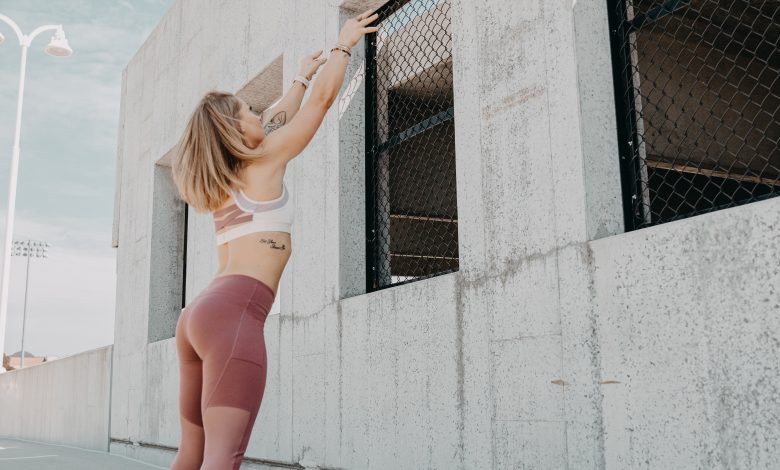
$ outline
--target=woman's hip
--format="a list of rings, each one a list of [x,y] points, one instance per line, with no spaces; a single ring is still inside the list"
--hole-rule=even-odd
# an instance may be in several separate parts
[[[179,320],[177,332],[185,328],[188,339],[201,357],[216,348],[223,352],[227,349],[234,350],[243,348],[253,350],[252,357],[257,358],[264,339],[263,333],[265,321],[274,301],[273,293],[264,283],[248,276],[228,275],[214,280],[185,308]]]

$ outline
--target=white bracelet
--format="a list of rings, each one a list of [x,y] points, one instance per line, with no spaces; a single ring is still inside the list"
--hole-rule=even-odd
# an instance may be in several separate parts
[[[294,81],[298,81],[302,83],[306,89],[307,88],[309,87],[310,81],[305,77],[301,75],[297,75],[294,79]]]

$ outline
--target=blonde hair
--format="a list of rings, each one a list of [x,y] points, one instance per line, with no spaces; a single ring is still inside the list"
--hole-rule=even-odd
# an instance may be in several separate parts
[[[215,211],[228,195],[232,185],[242,189],[246,186],[239,178],[238,172],[252,161],[263,156],[246,146],[238,127],[239,115],[241,104],[238,98],[231,93],[219,91],[210,91],[200,101],[190,118],[175,151],[172,163],[172,171],[173,179],[181,198],[198,212]]]

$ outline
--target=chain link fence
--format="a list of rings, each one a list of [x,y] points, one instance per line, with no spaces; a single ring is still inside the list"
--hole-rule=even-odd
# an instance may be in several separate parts
[[[366,84],[367,288],[371,291],[458,270],[458,245],[452,66],[452,44],[449,0],[392,0],[377,11],[379,31],[366,37]]]
[[[608,0],[612,46],[626,229],[631,230],[780,195],[780,64],[780,1],[710,0]]]

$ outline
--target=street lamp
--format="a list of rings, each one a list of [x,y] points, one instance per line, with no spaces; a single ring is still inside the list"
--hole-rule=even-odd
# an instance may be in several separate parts
[[[9,185],[8,208],[6,212],[6,230],[3,251],[3,267],[0,294],[0,353],[4,352],[4,340],[6,327],[11,251],[18,167],[18,162],[20,150],[20,130],[27,55],[28,49],[35,37],[42,32],[52,30],[56,31],[43,51],[50,55],[60,57],[70,56],[73,52],[69,46],[61,25],[47,25],[38,27],[28,35],[24,35],[21,30],[12,19],[0,13],[0,20],[10,26],[16,34],[22,49],[16,121]],[[0,373],[5,372],[4,366],[0,365]],[[0,44],[6,38],[0,34]]]
[[[29,282],[29,265],[31,257],[38,257],[47,258],[47,249],[51,244],[44,242],[29,240],[23,241],[14,241],[12,256],[23,256],[27,258],[25,292],[25,296],[23,312],[23,320],[21,342],[21,361],[20,368],[24,368],[24,358],[25,352],[24,345],[26,318],[26,312]]]

